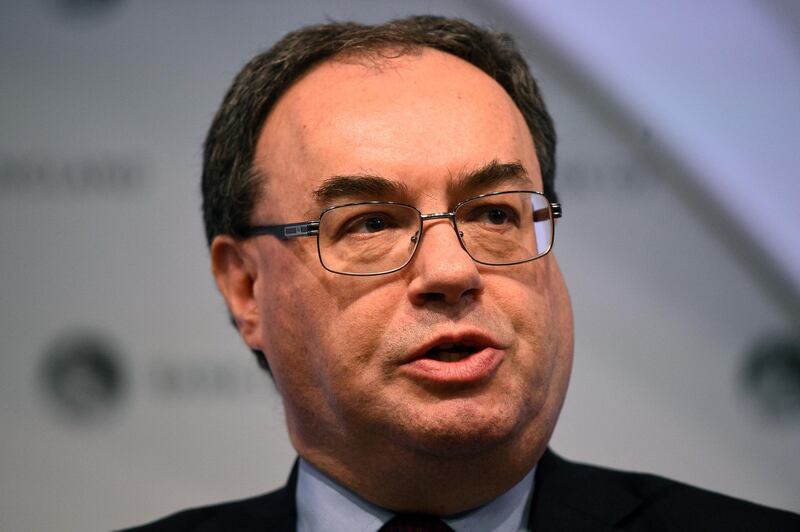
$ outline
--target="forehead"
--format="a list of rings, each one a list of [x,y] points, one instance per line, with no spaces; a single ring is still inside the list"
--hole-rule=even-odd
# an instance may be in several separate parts
[[[476,67],[452,55],[430,49],[423,49],[416,53],[390,58],[370,58],[331,60],[316,66],[288,89],[267,118],[258,141],[255,164],[266,178],[264,199],[295,197],[299,206],[313,200],[313,191],[329,177],[343,175],[377,175],[400,182],[410,191],[431,194],[440,194],[454,177],[496,161],[503,163],[519,162],[528,170],[535,188],[540,189],[541,183],[533,142],[523,117],[511,98],[497,82]]]

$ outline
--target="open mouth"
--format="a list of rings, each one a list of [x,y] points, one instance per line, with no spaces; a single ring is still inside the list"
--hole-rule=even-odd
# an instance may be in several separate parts
[[[435,346],[424,354],[423,358],[426,358],[442,362],[457,362],[469,357],[483,348],[477,346],[461,343],[443,343]]]
[[[477,386],[490,381],[506,356],[506,348],[487,335],[472,333],[442,335],[432,339],[428,344],[422,346],[408,357],[401,366],[401,371],[409,378],[425,385],[449,387]]]

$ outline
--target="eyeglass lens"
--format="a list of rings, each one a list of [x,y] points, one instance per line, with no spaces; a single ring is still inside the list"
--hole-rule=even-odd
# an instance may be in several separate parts
[[[337,207],[325,212],[320,220],[319,251],[323,265],[330,270],[341,273],[362,274],[384,273],[401,268],[410,260],[420,239],[416,238],[421,230],[422,222],[418,211],[410,206],[385,203],[366,203]],[[552,242],[553,228],[549,202],[543,195],[527,192],[510,192],[484,196],[464,202],[455,210],[455,225],[465,249],[475,261],[493,265],[513,264],[533,259],[548,253]]]

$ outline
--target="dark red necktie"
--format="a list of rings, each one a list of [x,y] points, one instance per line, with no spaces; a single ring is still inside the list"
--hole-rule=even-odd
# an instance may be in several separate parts
[[[449,526],[439,519],[434,516],[419,514],[398,514],[380,528],[378,532],[454,532]]]

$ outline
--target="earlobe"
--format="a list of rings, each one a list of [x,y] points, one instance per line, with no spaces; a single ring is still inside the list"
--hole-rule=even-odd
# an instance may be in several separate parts
[[[248,254],[241,243],[228,235],[218,235],[213,240],[210,250],[212,271],[218,287],[223,296],[240,333],[246,344],[252,349],[261,349],[260,322],[260,315],[254,290],[258,273],[255,262]]]

